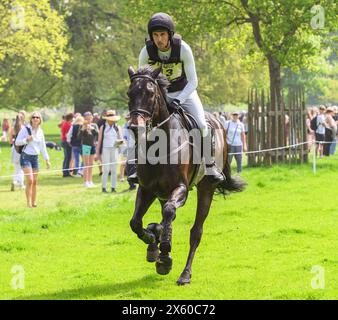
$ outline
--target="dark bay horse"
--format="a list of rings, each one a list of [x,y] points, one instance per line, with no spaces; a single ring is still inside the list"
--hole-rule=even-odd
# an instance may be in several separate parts
[[[183,162],[162,164],[152,164],[148,162],[141,164],[138,158],[137,170],[139,181],[134,213],[130,223],[131,228],[144,243],[148,244],[147,257],[148,262],[156,262],[156,269],[159,274],[168,274],[172,267],[172,259],[170,255],[172,243],[172,223],[176,216],[177,209],[185,204],[196,167],[192,160],[193,151],[192,144],[187,144],[187,148],[177,151],[178,153],[189,152],[188,163]],[[174,142],[170,134],[171,130],[185,130],[185,125],[180,115],[168,111],[166,100],[166,88],[169,84],[158,69],[154,71],[148,66],[139,69],[136,73],[130,66],[128,70],[131,82],[128,92],[129,101],[130,127],[135,133],[136,140],[140,139],[140,129],[144,129],[145,135],[153,128],[160,127],[167,135],[169,145]],[[227,160],[226,136],[225,131],[219,121],[210,114],[206,112],[206,119],[213,128],[218,129],[217,150],[222,160],[221,167],[226,178],[224,182],[216,186],[210,182],[207,176],[202,177],[196,185],[198,198],[197,209],[195,221],[190,233],[190,249],[186,265],[180,277],[176,282],[180,285],[190,283],[192,272],[192,262],[202,235],[204,222],[207,217],[216,187],[222,193],[229,191],[242,191],[246,183],[238,178],[232,178]],[[162,209],[162,219],[161,224],[153,223],[144,228],[142,221],[143,217],[156,198],[160,201]],[[151,147],[153,143],[147,142],[146,151]]]

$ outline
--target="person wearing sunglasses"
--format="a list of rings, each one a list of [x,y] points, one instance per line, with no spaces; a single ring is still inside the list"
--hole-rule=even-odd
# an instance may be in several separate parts
[[[26,194],[27,206],[30,208],[37,207],[37,186],[39,166],[39,162],[38,155],[41,153],[46,163],[47,169],[50,168],[49,156],[47,152],[44,134],[41,127],[42,123],[42,118],[40,112],[33,112],[30,118],[30,123],[22,128],[19,132],[15,142],[15,146],[23,146],[22,151],[21,149],[20,163],[26,178]]]

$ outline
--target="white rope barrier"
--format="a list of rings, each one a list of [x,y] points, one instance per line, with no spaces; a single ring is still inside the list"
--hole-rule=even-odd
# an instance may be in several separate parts
[[[244,151],[236,153],[228,153],[228,155],[249,154],[261,153],[275,151],[279,150],[292,148],[303,145],[311,143],[313,144],[313,171],[315,175],[316,173],[316,144],[326,144],[330,143],[331,144],[332,142],[317,141],[313,140],[311,141],[303,142],[286,146],[274,148],[258,150],[254,151],[248,151],[244,152]],[[41,175],[48,174],[59,173],[64,171],[77,170],[88,168],[92,168],[102,166],[118,164],[124,164],[128,161],[129,162],[137,161],[137,159],[132,159],[128,160],[120,161],[115,162],[107,163],[94,164],[90,166],[85,166],[67,169],[59,169],[51,170],[49,169],[40,171],[35,173],[33,171],[33,174],[37,174]],[[14,174],[10,175],[0,176],[0,179],[12,178],[12,177],[17,175],[18,174]],[[23,174],[24,176],[29,175],[31,175],[31,173],[27,174]]]
[[[102,166],[117,164],[124,164],[128,161],[130,162],[138,160],[136,159],[132,159],[130,160],[119,161],[115,162],[107,163],[94,164],[90,166],[85,166],[72,168],[66,169],[56,169],[52,170],[48,169],[47,170],[43,170],[36,172],[25,174],[22,175],[24,176],[33,174],[37,174],[41,175],[46,174],[59,173],[65,171],[80,170],[87,168],[92,168]],[[10,178],[14,176],[17,176],[17,174],[12,174],[14,175],[0,176],[0,179],[5,178]]]

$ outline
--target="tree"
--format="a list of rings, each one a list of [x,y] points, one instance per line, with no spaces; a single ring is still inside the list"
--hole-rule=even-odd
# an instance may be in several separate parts
[[[21,97],[22,91],[18,90],[17,81],[19,76],[27,75],[28,70],[43,75],[44,79],[53,79],[54,83],[57,79],[62,77],[62,69],[64,64],[68,58],[66,51],[67,41],[65,25],[63,19],[56,11],[51,8],[49,1],[45,0],[32,0],[18,1],[2,0],[0,3],[0,35],[0,94],[1,102],[0,107],[12,107],[14,110],[23,106],[16,103],[4,106],[4,102],[18,100],[22,101]],[[47,89],[43,87],[41,93],[36,91],[33,98],[36,99]],[[24,104],[29,103],[26,99]],[[32,72],[28,78],[33,76]]]
[[[70,89],[75,111],[78,112],[93,111],[94,107],[114,108],[127,105],[126,89],[128,84],[127,69],[129,64],[135,62],[137,57],[135,43],[131,40],[132,36],[140,38],[140,32],[134,25],[127,20],[123,19],[119,14],[121,4],[118,2],[114,2],[106,0],[95,0],[88,2],[75,0],[60,5],[58,9],[62,14],[66,16],[66,20],[70,34],[70,51],[72,59],[66,66],[65,71],[69,76],[70,81],[68,83]]]

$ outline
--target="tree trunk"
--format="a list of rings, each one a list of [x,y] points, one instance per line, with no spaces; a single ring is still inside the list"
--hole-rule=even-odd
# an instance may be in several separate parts
[[[82,114],[87,111],[93,112],[93,109],[95,105],[94,99],[95,85],[92,83],[90,75],[82,73],[78,76],[75,76],[73,80],[74,84],[73,92],[74,112],[78,112]]]
[[[82,115],[86,112],[89,111],[93,113],[94,103],[92,97],[88,96],[84,96],[80,97],[81,96],[75,96],[74,98],[73,96],[74,102],[74,113],[81,113]]]
[[[270,55],[268,58],[269,69],[270,83],[270,108],[271,114],[270,118],[271,138],[271,147],[273,148],[284,147],[284,138],[283,140],[284,132],[285,120],[282,114],[282,99],[281,76],[281,68],[280,64],[277,59]],[[271,161],[275,164],[280,158],[278,155],[278,151],[274,152],[276,153],[272,153]]]

